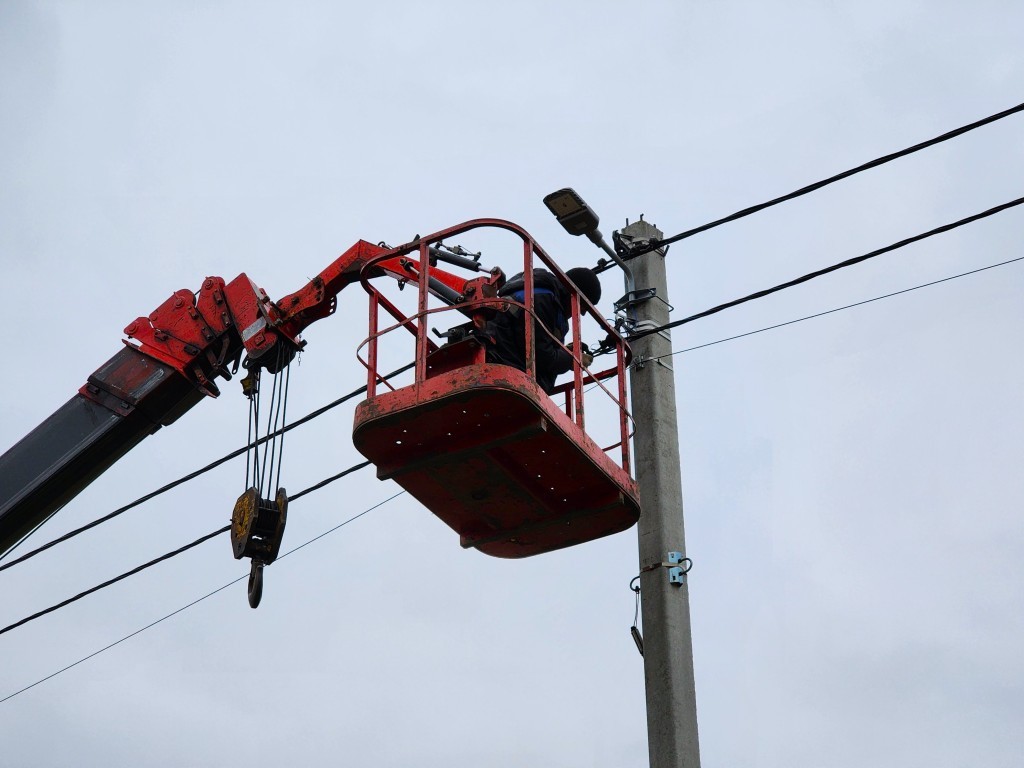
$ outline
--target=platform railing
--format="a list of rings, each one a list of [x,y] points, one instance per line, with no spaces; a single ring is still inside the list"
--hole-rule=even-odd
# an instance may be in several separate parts
[[[476,219],[387,250],[367,263],[360,276],[360,282],[369,295],[368,335],[357,349],[357,358],[367,371],[367,398],[376,397],[379,385],[395,392],[396,388],[378,369],[380,339],[390,333],[403,327],[415,337],[415,386],[421,385],[428,377],[428,356],[440,348],[428,336],[428,316],[455,311],[469,318],[488,309],[498,311],[504,306],[518,306],[534,320],[524,327],[526,373],[536,381],[536,331],[544,332],[573,358],[572,379],[557,386],[552,396],[564,395],[563,410],[586,433],[585,388],[594,383],[614,406],[618,419],[619,441],[604,448],[605,452],[620,448],[620,466],[630,474],[630,442],[632,418],[626,406],[626,369],[631,359],[630,347],[617,331],[573,285],[564,272],[524,229],[513,223],[499,219]],[[482,228],[495,228],[515,233],[522,241],[522,270],[524,285],[524,302],[519,302],[507,297],[470,299],[457,304],[431,308],[429,304],[431,289],[431,248],[448,239]],[[538,260],[568,291],[570,299],[569,333],[565,343],[537,317],[534,307],[534,268]],[[408,316],[371,282],[376,263],[416,253],[419,261],[409,279],[417,284],[416,312]],[[602,351],[615,354],[615,364],[606,370],[592,372],[581,360],[581,323],[584,310],[606,335]],[[382,309],[397,321],[381,329],[380,313]],[[614,393],[605,383],[614,378]],[[367,351],[365,360],[361,353],[364,347]]]

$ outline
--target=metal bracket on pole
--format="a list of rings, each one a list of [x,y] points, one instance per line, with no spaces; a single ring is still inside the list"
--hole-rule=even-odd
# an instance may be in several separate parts
[[[657,294],[657,288],[649,288],[628,291],[625,295],[614,303],[614,307],[617,318],[616,323],[616,328],[624,331],[624,335],[628,338],[641,333],[648,334],[653,332],[671,342],[671,338],[667,330],[661,330],[659,325],[649,319],[641,320],[636,317],[635,308],[655,299],[665,305],[670,313],[674,311],[674,307]]]
[[[627,308],[639,305],[655,297],[657,292],[655,288],[647,288],[645,289],[633,290],[628,292],[614,303],[614,311],[620,312]]]
[[[673,584],[682,584],[686,582],[686,577],[689,567],[684,568],[681,564],[686,560],[692,568],[692,563],[679,552],[668,552],[668,561],[670,565],[668,571],[669,582]]]
[[[686,576],[693,566],[692,560],[684,556],[679,552],[672,551],[667,553],[667,559],[659,563],[655,563],[642,569],[642,573],[654,570],[663,567],[668,569],[668,579],[670,584],[682,585],[687,582]]]
[[[668,308],[669,312],[674,311],[674,307],[657,294],[657,289],[653,287],[649,288],[633,290],[629,291],[622,297],[613,304],[614,308],[616,312],[620,312],[628,308],[638,306],[653,299],[657,299],[663,303]]]
[[[670,365],[659,358],[650,358],[639,354],[633,361],[631,365],[634,370],[640,370],[644,368],[648,362],[652,362],[661,366],[672,372],[674,370]]]

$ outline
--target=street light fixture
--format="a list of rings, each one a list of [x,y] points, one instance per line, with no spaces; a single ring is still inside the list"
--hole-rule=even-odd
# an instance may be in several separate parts
[[[572,188],[564,188],[546,196],[543,201],[570,235],[578,236],[586,234],[593,240],[595,232],[597,238],[602,237],[597,230],[600,218]]]
[[[621,267],[625,274],[627,292],[631,294],[634,290],[634,281],[631,269],[606,242],[598,228],[600,218],[572,188],[563,188],[544,197],[543,202],[556,217],[559,222],[568,233],[574,236],[585,235],[593,243],[607,253],[616,264]]]

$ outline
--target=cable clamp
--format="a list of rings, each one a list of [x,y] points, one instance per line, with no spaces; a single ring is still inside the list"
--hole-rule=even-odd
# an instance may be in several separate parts
[[[671,337],[668,329],[652,320],[643,320],[624,323],[626,330],[627,339],[639,335],[648,335],[655,334],[671,343]]]
[[[648,288],[630,291],[618,300],[614,302],[614,311],[620,312],[628,308],[642,304],[656,297],[657,293],[656,288]]]
[[[661,357],[649,357],[641,354],[634,358],[631,364],[634,370],[640,370],[644,368],[648,362],[650,362],[661,366],[669,371],[674,373],[674,370],[670,364],[665,362]]]
[[[616,251],[623,260],[627,261],[649,252],[655,252],[663,257],[667,255],[670,246],[662,246],[663,239],[655,238],[636,238],[616,230],[613,233],[613,243]],[[639,221],[643,221],[642,214]]]
[[[665,561],[649,565],[641,569],[641,574],[661,568],[668,568],[668,579],[670,584],[674,584],[681,585],[687,582],[686,576],[693,567],[693,563],[691,559],[683,556],[681,552],[668,552]]]

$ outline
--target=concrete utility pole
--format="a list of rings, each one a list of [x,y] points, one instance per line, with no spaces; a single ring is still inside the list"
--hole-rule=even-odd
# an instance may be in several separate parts
[[[634,440],[635,465],[642,513],[638,525],[641,598],[649,751],[651,768],[700,768],[688,585],[684,566],[685,550],[682,492],[673,365],[677,358],[661,357],[672,352],[668,331],[631,341],[634,358],[630,377],[632,410],[636,425]],[[638,329],[661,326],[669,321],[666,271],[663,251],[653,251],[629,261],[639,299],[649,289],[655,289],[655,297],[635,305]],[[661,230],[642,220],[626,226],[620,233],[635,242],[664,236]]]
[[[670,337],[667,331],[638,338],[631,345],[634,356],[630,379],[633,417],[635,421],[634,460],[642,513],[638,524],[643,640],[650,764],[654,768],[700,768],[691,630],[685,552],[679,448]],[[571,236],[584,235],[623,269],[627,293],[626,308],[634,333],[664,325],[670,320],[663,250],[645,254],[625,263],[598,230],[599,217],[571,187],[547,194],[543,202]],[[642,220],[622,229],[620,234],[633,244],[662,238],[662,231]]]

